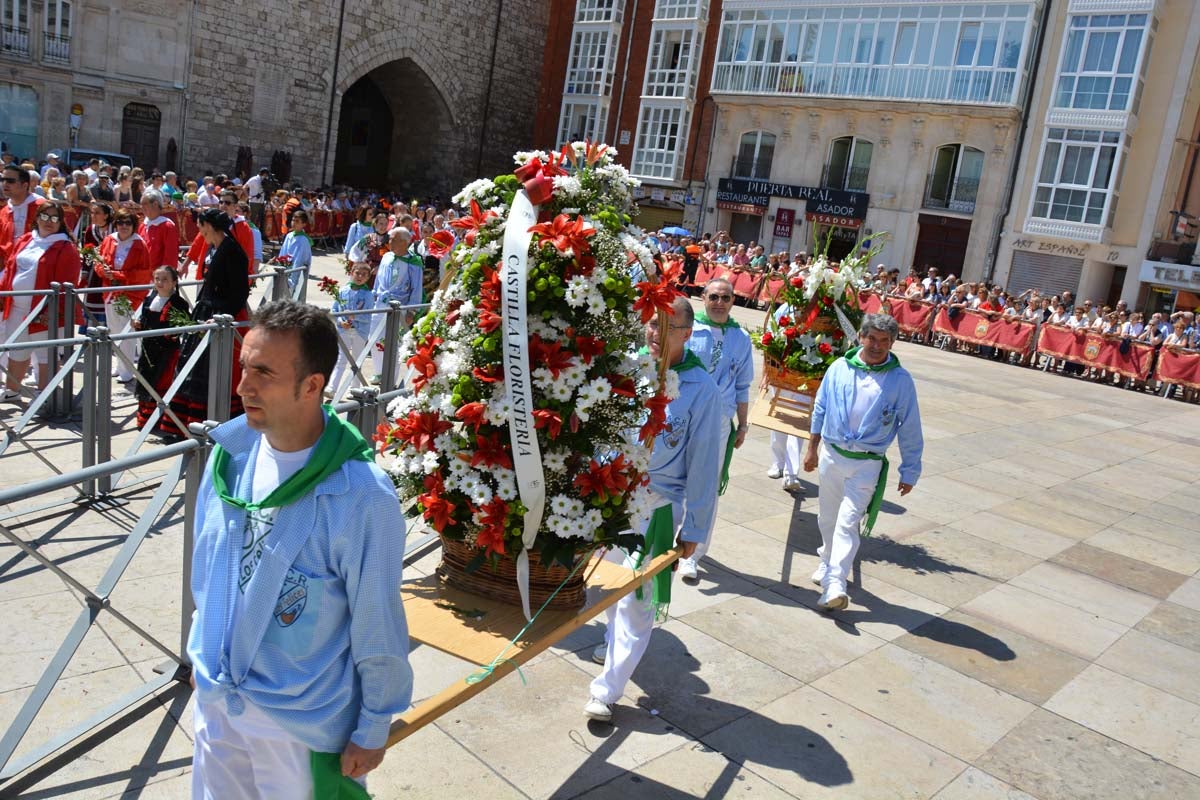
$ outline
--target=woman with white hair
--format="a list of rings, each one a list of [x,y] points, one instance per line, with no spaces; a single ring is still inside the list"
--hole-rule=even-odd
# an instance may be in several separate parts
[[[163,214],[166,203],[166,199],[161,191],[151,188],[144,191],[141,196],[140,203],[144,218],[137,232],[145,242],[150,256],[150,263],[152,271],[163,265],[177,270],[179,259],[179,242],[178,229],[174,222]]]

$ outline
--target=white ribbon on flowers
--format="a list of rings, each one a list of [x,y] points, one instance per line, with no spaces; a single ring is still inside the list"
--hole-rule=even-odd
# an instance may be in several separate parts
[[[517,581],[523,612],[527,620],[531,619],[529,587],[529,553],[541,524],[545,507],[545,487],[543,467],[535,427],[530,365],[527,308],[529,251],[532,235],[529,230],[537,221],[537,210],[523,189],[516,193],[505,229],[500,277],[502,301],[502,352],[505,392],[510,405],[509,433],[519,497],[526,510],[522,540],[523,547],[516,560]]]
[[[853,326],[839,305],[835,304],[834,307],[839,324],[845,334],[847,341],[852,342],[856,341],[858,337],[858,333]]]

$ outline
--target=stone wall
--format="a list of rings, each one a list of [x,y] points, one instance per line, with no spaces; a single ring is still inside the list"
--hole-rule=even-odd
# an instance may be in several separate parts
[[[256,162],[266,164],[277,148],[293,153],[293,177],[308,186],[332,179],[342,93],[369,73],[389,100],[394,120],[394,142],[386,174],[417,194],[451,194],[465,181],[509,167],[513,150],[529,148],[549,12],[547,0],[413,0],[385,4],[346,0],[339,69],[333,74],[340,0],[273,1],[233,14],[238,7],[200,3],[192,41],[188,138],[183,156],[187,170],[231,171],[239,145],[251,146]],[[502,9],[490,102],[486,101],[497,16]],[[331,91],[336,93],[330,120]]]

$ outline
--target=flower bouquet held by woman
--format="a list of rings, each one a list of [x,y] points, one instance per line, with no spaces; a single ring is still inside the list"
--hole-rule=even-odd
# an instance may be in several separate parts
[[[380,426],[377,438],[392,457],[390,467],[402,499],[412,499],[443,541],[442,580],[459,587],[522,603],[527,616],[551,596],[556,607],[583,604],[582,564],[597,546],[635,547],[642,539],[630,532],[654,511],[646,477],[650,443],[666,424],[664,407],[677,388],[677,377],[638,352],[643,324],[671,303],[670,279],[639,243],[631,221],[634,181],[605,146],[577,142],[558,153],[518,152],[516,173],[470,183],[454,200],[471,211],[453,224],[462,235],[447,264],[447,278],[433,297],[431,309],[404,338],[403,351],[414,393],[391,406],[393,421]],[[527,591],[527,571],[535,578]]]

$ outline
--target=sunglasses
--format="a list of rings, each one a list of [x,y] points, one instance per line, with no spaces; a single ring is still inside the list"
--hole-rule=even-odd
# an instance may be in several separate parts
[[[57,222],[62,218],[56,214],[43,212],[37,215],[37,219],[41,221],[52,222]]]
[[[134,224],[132,221],[125,220],[119,221],[115,223],[117,227],[124,226],[133,226]]]
[[[19,182],[17,178],[5,176],[2,180],[7,184],[15,184]]]

